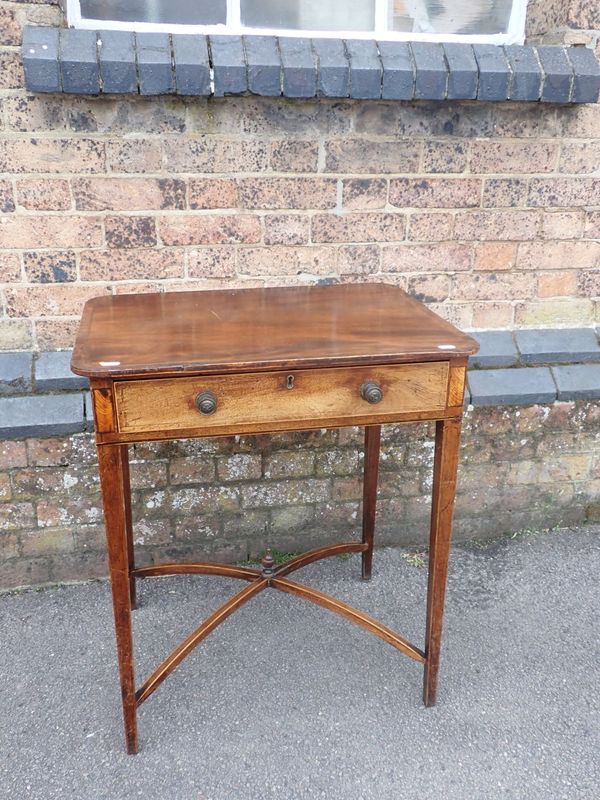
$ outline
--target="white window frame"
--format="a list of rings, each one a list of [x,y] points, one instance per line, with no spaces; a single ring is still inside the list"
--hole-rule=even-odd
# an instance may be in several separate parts
[[[242,25],[240,17],[241,0],[227,0],[227,25],[164,24],[160,23],[115,21],[87,19],[82,18],[80,0],[66,0],[66,9],[68,24],[72,27],[91,30],[124,30],[142,32],[156,32],[241,35],[261,35],[320,38],[371,39],[390,41],[458,42],[475,43],[486,43],[502,45],[523,43],[528,0],[514,0],[507,32],[499,34],[446,34],[390,31],[386,30],[387,0],[376,0],[375,21],[375,31],[362,32],[337,30],[333,31],[268,28],[255,28]],[[417,10],[422,4],[422,0],[412,0],[412,4]]]

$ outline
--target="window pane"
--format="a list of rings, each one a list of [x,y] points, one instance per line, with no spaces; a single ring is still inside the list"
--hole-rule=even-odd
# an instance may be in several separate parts
[[[241,16],[242,24],[251,27],[279,28],[332,31],[374,31],[375,7],[375,0],[314,0],[241,0]]]
[[[390,0],[388,26],[390,30],[425,32],[445,34],[493,34],[507,32],[512,6],[512,0]]]
[[[119,21],[163,23],[174,24],[226,24],[226,0],[126,0],[81,0],[82,18]]]

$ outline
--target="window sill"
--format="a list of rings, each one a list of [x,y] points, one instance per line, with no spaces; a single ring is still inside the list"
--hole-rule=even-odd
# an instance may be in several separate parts
[[[552,103],[595,103],[600,90],[600,69],[592,50],[583,47],[474,45],[461,43],[385,42],[334,39],[318,40],[260,37],[212,36],[111,31],[92,31],[29,26],[24,31],[22,54],[27,90],[34,92],[83,94],[121,94],[201,96],[254,95],[294,98],[330,97],[351,99],[524,101]]]

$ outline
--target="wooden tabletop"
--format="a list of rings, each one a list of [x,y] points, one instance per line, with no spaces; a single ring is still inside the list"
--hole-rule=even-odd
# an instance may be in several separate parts
[[[445,321],[397,287],[380,283],[122,295],[94,298],[85,304],[71,364],[74,373],[91,377],[110,377],[205,373],[224,373],[277,369],[344,366],[349,364],[394,363],[462,358],[479,350],[477,342]]]

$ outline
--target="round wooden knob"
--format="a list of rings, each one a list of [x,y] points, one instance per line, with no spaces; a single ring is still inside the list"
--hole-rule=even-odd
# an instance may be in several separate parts
[[[378,404],[383,398],[383,392],[381,387],[376,381],[368,381],[361,386],[360,394],[365,401],[371,404]]]
[[[212,391],[205,391],[197,395],[195,402],[197,409],[204,415],[210,415],[214,413],[217,407],[217,397]]]

